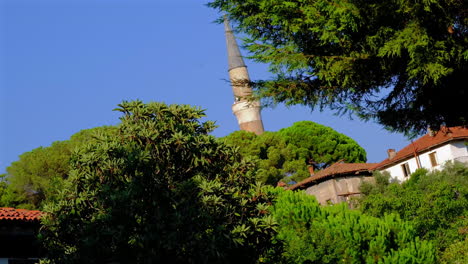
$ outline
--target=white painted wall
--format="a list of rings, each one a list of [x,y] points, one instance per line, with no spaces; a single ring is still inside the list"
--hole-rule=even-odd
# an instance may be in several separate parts
[[[463,162],[468,163],[468,145],[464,144],[467,142],[465,141],[456,141],[451,144],[452,155],[456,158],[455,159],[461,162]]]
[[[404,176],[404,173],[402,169],[401,165],[405,163],[408,163],[410,171],[410,173],[413,173],[418,167],[416,161],[417,160],[413,157],[409,159],[396,164],[384,170],[390,173],[391,177],[398,179],[400,181],[404,181],[408,179],[408,178]]]
[[[429,170],[437,170],[441,169],[444,163],[450,160],[454,160],[454,157],[451,150],[451,144],[447,144],[433,150],[428,151],[423,153],[419,155],[421,162],[421,166]],[[433,167],[432,166],[429,155],[435,152],[436,159],[438,164],[437,166]]]
[[[447,144],[434,149],[418,154],[418,157],[422,168],[425,168],[429,170],[440,170],[447,161],[451,161],[455,160],[468,162],[468,149],[463,140],[461,141],[453,141]],[[409,177],[405,177],[401,165],[408,162],[411,174],[418,168],[416,160],[414,156],[397,164],[387,168],[383,170],[389,172],[391,176],[401,181],[405,181]],[[438,165],[433,168],[430,159],[429,154],[435,152]]]

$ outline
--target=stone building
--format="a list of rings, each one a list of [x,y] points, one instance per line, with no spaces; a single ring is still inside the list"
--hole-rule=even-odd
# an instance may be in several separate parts
[[[359,187],[363,181],[373,181],[372,172],[370,169],[376,165],[375,163],[336,163],[314,174],[304,180],[297,183],[288,188],[290,190],[305,190],[306,193],[315,196],[320,204],[336,203],[349,201],[351,197],[355,197],[360,195]]]
[[[388,172],[393,177],[400,181],[406,181],[414,171],[419,168],[424,168],[430,170],[436,170],[441,169],[444,164],[449,161],[456,161],[468,163],[468,129],[464,127],[443,127],[438,131],[428,131],[428,133],[397,152],[393,149],[387,150],[388,158],[379,163],[336,163],[327,168],[312,175],[308,178],[287,188],[290,190],[305,190],[306,193],[315,196],[320,204],[337,203],[347,201],[352,197],[359,196],[360,192],[359,187],[363,181],[373,181],[372,172],[376,170],[383,172]]]

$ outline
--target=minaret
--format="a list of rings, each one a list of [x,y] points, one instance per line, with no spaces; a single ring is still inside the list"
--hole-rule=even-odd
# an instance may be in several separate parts
[[[238,121],[241,130],[252,132],[258,135],[263,133],[264,131],[263,125],[260,112],[260,102],[257,100],[251,100],[252,93],[252,89],[250,86],[250,80],[247,69],[242,57],[228,20],[226,17],[224,22],[228,55],[229,75],[235,100],[234,104],[232,106],[232,110]]]

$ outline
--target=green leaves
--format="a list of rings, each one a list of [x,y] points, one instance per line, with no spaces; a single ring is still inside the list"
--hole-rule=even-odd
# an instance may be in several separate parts
[[[161,103],[151,103],[145,104],[139,101],[121,103],[116,110],[123,113],[116,135],[101,137],[96,141],[80,147],[72,157],[69,187],[59,195],[58,202],[50,203],[46,210],[49,214],[44,220],[42,235],[50,253],[49,258],[57,263],[154,263],[171,259],[175,263],[225,263],[254,262],[270,248],[270,241],[274,231],[275,223],[269,216],[268,206],[275,197],[260,184],[255,184],[252,163],[241,158],[239,153],[207,134],[214,128],[213,122],[202,122],[198,119],[204,116],[203,110],[184,105],[168,105]]]
[[[73,135],[69,140],[52,142],[51,146],[45,147],[40,147],[24,153],[20,155],[19,160],[12,163],[7,169],[7,173],[5,178],[9,183],[5,188],[1,198],[1,206],[8,206],[20,208],[37,209],[42,208],[43,203],[46,199],[55,200],[68,177],[70,158],[75,148],[97,140],[97,138],[114,133],[115,127],[99,127],[97,128],[83,130]]]
[[[308,166],[315,166],[315,169],[320,169],[328,166],[340,160],[344,160],[347,162],[366,162],[366,153],[354,140],[327,127],[309,121],[295,122],[292,127],[284,128],[277,132],[266,132],[259,136],[243,131],[238,131],[231,134],[222,140],[229,145],[239,147],[240,152],[245,156],[249,156],[253,158],[258,165],[257,177],[260,181],[272,185],[276,185],[281,179],[287,183],[291,181],[299,181],[310,176]]]
[[[307,105],[313,109],[331,108],[339,113],[348,110],[367,120],[371,118],[391,129],[409,134],[424,132],[428,125],[435,128],[443,124],[449,126],[466,125],[468,113],[461,98],[466,98],[465,87],[467,72],[468,21],[466,17],[467,7],[465,1],[437,0],[418,1],[396,0],[377,1],[335,0],[292,0],[288,1],[270,0],[213,0],[208,5],[228,15],[230,20],[236,23],[236,29],[246,34],[245,44],[254,60],[269,64],[273,77],[255,82],[257,94],[273,104],[279,103]],[[450,110],[446,109],[447,104],[453,106]],[[388,91],[382,92],[385,87]]]
[[[466,166],[461,164],[448,164],[446,168],[442,171],[429,173],[425,170],[417,170],[408,181],[402,184],[388,182],[388,178],[384,179],[381,175],[377,175],[377,184],[374,186],[364,186],[364,192],[365,196],[359,201],[359,207],[364,213],[375,216],[380,216],[390,213],[396,213],[404,219],[411,222],[415,229],[416,234],[423,239],[432,240],[437,249],[439,257],[443,255],[444,250],[452,244],[465,239],[466,233],[460,232],[466,225],[466,216],[468,212],[468,170]]]
[[[349,210],[345,204],[322,207],[318,204],[314,197],[301,192],[281,191],[272,210],[273,216],[279,223],[277,239],[284,242],[284,249],[282,255],[284,263],[336,263],[340,262],[349,263],[435,263],[434,247],[426,241],[419,240],[412,226],[395,215],[386,215],[380,219],[364,215],[357,211]]]

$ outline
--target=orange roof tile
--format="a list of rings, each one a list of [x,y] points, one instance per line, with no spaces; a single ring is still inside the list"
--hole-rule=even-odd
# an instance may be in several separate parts
[[[280,181],[277,183],[277,187],[284,187],[288,185],[282,181]]]
[[[332,177],[345,174],[358,174],[364,171],[369,171],[371,167],[375,167],[376,163],[335,163],[329,167],[320,171],[312,176],[307,178],[300,182],[295,184],[287,189],[292,190],[309,185],[311,183],[325,178]]]
[[[449,142],[454,140],[461,139],[468,139],[468,129],[465,127],[443,127],[432,136],[429,133],[419,138],[412,143],[397,152],[395,156],[391,159],[387,158],[372,168],[373,170],[377,169],[381,169],[385,168],[409,158],[414,156],[415,152],[419,154],[435,147]]]
[[[35,210],[18,209],[5,207],[1,207],[0,210],[0,220],[11,220],[32,221],[39,221],[41,217],[43,214],[43,212]]]

